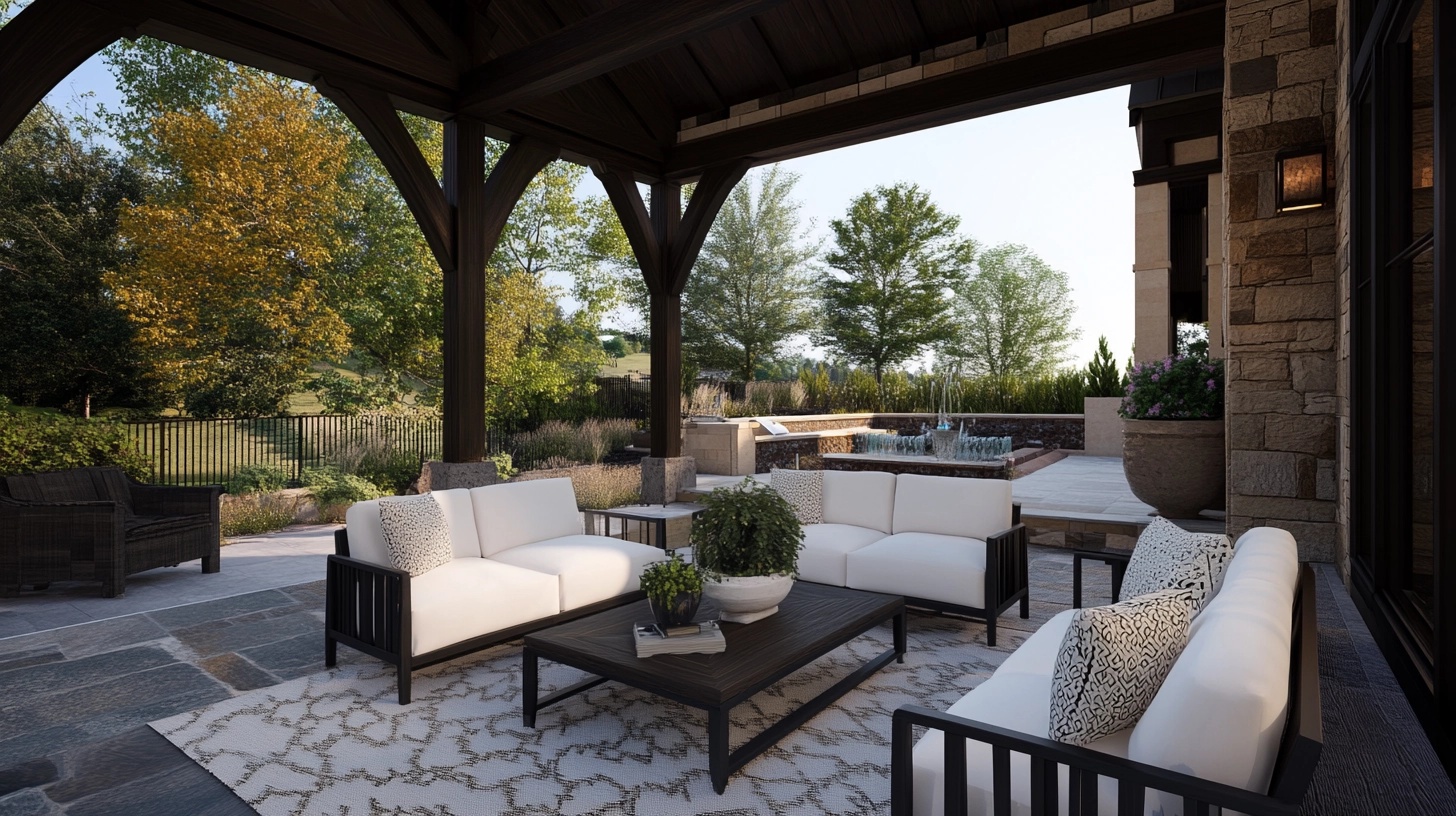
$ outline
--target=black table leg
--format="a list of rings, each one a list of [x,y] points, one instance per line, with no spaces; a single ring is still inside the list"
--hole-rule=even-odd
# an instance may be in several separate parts
[[[534,728],[536,719],[538,695],[538,657],[535,651],[529,647],[524,647],[523,653],[522,691],[523,701],[523,725],[530,728]]]
[[[727,708],[711,708],[707,711],[709,716],[708,731],[710,776],[715,792],[721,795],[725,790],[730,771],[729,762],[729,717]]]
[[[1127,562],[1122,561],[1118,561],[1111,564],[1112,570],[1112,601],[1117,602],[1121,594],[1121,589],[1124,579],[1127,566]]]
[[[907,614],[903,609],[894,616],[893,630],[894,645],[897,663],[904,663],[904,659],[907,649]]]
[[[1078,609],[1082,607],[1082,553],[1074,553],[1073,573],[1073,599],[1072,604],[1073,608]]]

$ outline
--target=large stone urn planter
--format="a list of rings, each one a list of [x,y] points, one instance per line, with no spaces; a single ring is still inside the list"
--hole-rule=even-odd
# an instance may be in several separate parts
[[[1171,518],[1196,518],[1200,511],[1218,506],[1225,482],[1224,420],[1139,420],[1127,419],[1124,424],[1123,467],[1131,490],[1139,500],[1154,507],[1160,515]]]

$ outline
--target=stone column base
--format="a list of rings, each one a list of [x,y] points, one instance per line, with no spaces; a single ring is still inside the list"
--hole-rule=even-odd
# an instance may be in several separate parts
[[[665,505],[676,501],[678,493],[683,489],[696,486],[696,460],[692,457],[645,457],[641,460],[642,478],[641,501],[646,504],[658,504]]]
[[[423,466],[417,485],[418,493],[455,488],[470,488],[495,484],[499,481],[497,468],[493,462],[479,462],[451,463],[436,461],[428,461]]]

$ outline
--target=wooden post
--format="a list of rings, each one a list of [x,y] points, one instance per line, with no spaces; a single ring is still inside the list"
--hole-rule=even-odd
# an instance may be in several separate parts
[[[444,332],[443,457],[445,462],[478,462],[486,456],[484,395],[485,381],[485,313],[484,288],[486,267],[511,212],[533,177],[560,153],[557,149],[528,139],[512,143],[486,179],[484,163],[484,129],[478,121],[462,117],[446,122],[444,153],[444,193],[455,217],[455,267],[444,271]]]

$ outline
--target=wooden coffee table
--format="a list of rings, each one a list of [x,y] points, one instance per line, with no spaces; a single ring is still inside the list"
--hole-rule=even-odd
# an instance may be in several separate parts
[[[611,679],[708,712],[709,768],[714,790],[723,793],[730,775],[894,659],[902,663],[906,648],[906,615],[903,597],[797,582],[774,616],[749,624],[722,624],[728,648],[721,654],[664,655],[637,659],[631,632],[632,623],[652,619],[645,600],[526,635],[523,653],[523,723],[534,728],[538,711]],[[729,711],[755,694],[860,635],[886,622],[893,622],[893,646],[729,753]],[[592,673],[596,676],[538,700],[538,659],[544,658]],[[718,613],[709,600],[704,601],[698,619],[709,619]]]

